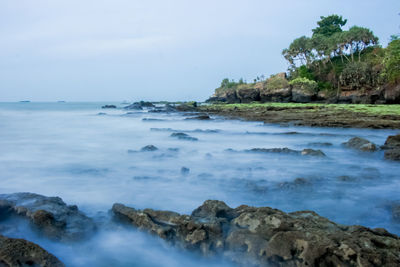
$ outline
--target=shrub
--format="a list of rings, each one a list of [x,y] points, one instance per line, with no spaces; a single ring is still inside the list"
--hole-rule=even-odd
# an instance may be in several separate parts
[[[376,80],[372,71],[370,64],[363,62],[349,62],[344,68],[341,74],[339,79],[342,86],[348,87],[351,89],[360,89],[364,87],[369,86],[370,87],[374,85],[374,80]]]
[[[314,81],[307,78],[299,77],[289,82],[289,84],[296,88],[300,88],[303,90],[305,90],[311,92],[317,92],[318,88],[318,86],[317,82]]]
[[[281,74],[271,75],[271,76],[267,81],[266,88],[269,89],[279,89],[286,88],[290,85],[289,84],[284,74],[282,72]]]

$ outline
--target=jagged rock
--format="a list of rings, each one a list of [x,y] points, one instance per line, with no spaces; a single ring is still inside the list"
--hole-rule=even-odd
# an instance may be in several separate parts
[[[243,205],[233,209],[220,201],[208,200],[190,215],[182,215],[169,211],[158,211],[150,209],[138,210],[114,203],[112,211],[116,218],[129,223],[138,228],[157,235],[166,240],[180,247],[200,252],[205,255],[220,253],[243,266],[383,266],[400,266],[400,238],[382,229],[371,229],[360,226],[346,226],[337,224],[311,211],[303,211],[288,213],[267,207],[256,208]]]
[[[39,246],[31,242],[21,239],[10,238],[0,235],[0,266],[3,267],[35,266],[39,267],[64,267],[64,264],[61,262],[54,256]]]
[[[316,97],[316,93],[302,88],[294,87],[291,92],[292,94],[292,99],[291,99],[293,102],[304,103],[312,102]]]
[[[314,156],[323,157],[327,156],[320,150],[308,149],[304,149],[301,151],[301,155]]]
[[[290,102],[291,100],[292,94],[292,90],[289,86],[285,88],[273,89],[269,89],[265,88],[260,91],[260,96],[261,102]]]
[[[141,149],[142,152],[149,152],[158,150],[158,148],[156,146],[152,145],[149,145],[145,146],[142,148]]]
[[[34,227],[49,238],[57,240],[67,241],[84,239],[93,233],[95,229],[95,225],[93,221],[78,210],[77,206],[69,206],[64,203],[60,197],[46,197],[41,195],[30,193],[16,193],[14,194],[4,194],[0,195],[0,214],[2,215],[0,219],[4,219],[10,216],[20,216],[29,220]]]
[[[260,90],[257,88],[251,87],[249,88],[241,88],[236,91],[236,94],[238,98],[240,103],[250,103],[256,101],[260,101]]]
[[[400,161],[400,149],[391,149],[384,152],[384,158],[390,160]]]
[[[136,103],[138,102],[134,103],[130,105],[124,107],[124,109],[135,110],[141,110],[143,109],[141,105],[139,104],[141,103]]]
[[[194,137],[189,136],[188,134],[179,132],[180,133],[173,133],[169,136],[177,138],[181,140],[196,141],[198,141],[198,139]]]
[[[395,149],[399,148],[400,150],[400,134],[399,134],[392,136],[388,136],[388,137],[385,142],[383,146],[382,145],[382,149]]]
[[[106,105],[102,106],[102,109],[113,109],[118,108],[114,105]]]
[[[344,146],[351,148],[363,151],[367,151],[372,152],[377,150],[377,148],[375,144],[371,142],[366,139],[358,137],[353,137],[347,142],[343,143]]]
[[[197,106],[197,102],[193,101],[191,102],[186,102],[181,104],[177,106],[176,105],[176,110],[181,111],[187,112],[188,111],[196,111]]]

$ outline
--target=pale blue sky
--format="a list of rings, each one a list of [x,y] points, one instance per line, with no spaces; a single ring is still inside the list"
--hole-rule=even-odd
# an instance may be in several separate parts
[[[286,70],[287,65],[281,54],[282,49],[288,46],[293,39],[302,35],[310,35],[321,15],[340,14],[349,20],[347,26],[357,25],[370,28],[380,39],[385,47],[391,35],[400,33],[400,0],[394,0],[327,0],[289,0],[285,1],[253,0],[210,0],[194,1],[172,0],[33,0],[0,0],[0,101],[15,101],[28,99],[34,101],[48,101],[65,100],[69,101],[174,100],[205,100],[225,77],[237,79],[242,77],[250,81],[258,75],[268,75]]]

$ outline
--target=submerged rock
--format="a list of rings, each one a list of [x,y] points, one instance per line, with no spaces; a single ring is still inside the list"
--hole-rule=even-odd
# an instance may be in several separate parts
[[[158,149],[156,146],[152,145],[148,145],[141,148],[142,153],[143,152],[147,152],[159,150]]]
[[[57,258],[39,246],[31,242],[21,239],[10,238],[0,235],[0,266],[3,267],[29,266],[46,267],[64,267],[64,264],[57,259]]]
[[[366,139],[358,137],[353,137],[347,142],[346,142],[342,144],[349,148],[356,149],[362,151],[370,151],[370,152],[378,150],[375,144]]]
[[[128,109],[133,110],[131,109],[136,110],[141,110],[143,109],[141,105],[138,103],[134,103],[130,105],[124,107],[124,109]]]
[[[15,193],[13,194],[4,194],[0,195],[0,220],[5,219],[10,216],[20,216],[29,220],[35,228],[46,236],[51,239],[64,241],[81,240],[87,237],[93,233],[95,229],[95,225],[92,219],[89,218],[78,210],[77,206],[69,206],[64,203],[60,197],[48,197],[31,193]]]
[[[323,157],[327,156],[320,150],[308,149],[303,149],[302,151],[290,149],[286,147],[284,148],[255,148],[248,150],[244,150],[247,152],[269,153],[279,153],[290,154],[306,156],[316,156]]]
[[[177,138],[181,140],[196,141],[198,141],[198,138],[192,137],[185,133],[180,132],[176,133],[173,133],[169,136]]]
[[[178,246],[208,255],[220,253],[243,266],[381,266],[400,266],[400,238],[382,229],[371,229],[360,226],[346,226],[337,224],[311,211],[303,211],[288,213],[267,207],[257,208],[243,205],[233,209],[221,201],[207,200],[190,215],[183,215],[170,211],[159,211],[150,209],[138,210],[119,204],[114,204],[112,210],[115,217],[136,227],[154,234]]]
[[[190,170],[190,169],[186,167],[182,167],[180,171],[182,175],[186,175],[189,174]]]
[[[390,160],[400,161],[400,149],[391,149],[384,152],[384,158]]]

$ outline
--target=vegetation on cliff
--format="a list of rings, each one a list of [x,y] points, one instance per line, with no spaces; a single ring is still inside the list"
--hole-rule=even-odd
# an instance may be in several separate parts
[[[271,101],[296,102],[322,101],[335,98],[336,102],[363,103],[395,103],[400,101],[400,90],[399,86],[400,78],[400,39],[396,36],[392,36],[390,42],[386,48],[382,48],[379,44],[378,39],[370,29],[354,25],[347,30],[342,29],[348,22],[341,15],[331,15],[326,17],[322,16],[316,28],[312,29],[312,37],[302,36],[296,39],[281,53],[290,65],[286,74],[273,75],[267,80],[258,78],[254,79],[254,83],[247,83],[241,79],[237,82],[226,78],[222,82],[220,87],[215,90],[214,100],[220,100],[228,102],[245,102],[258,101],[267,102]],[[276,96],[271,97],[271,93],[262,91],[290,88],[297,90],[293,96],[280,98]],[[251,98],[248,93],[252,90],[258,92],[258,97]],[[385,90],[391,91],[386,95]],[[251,96],[257,95],[252,92]]]

